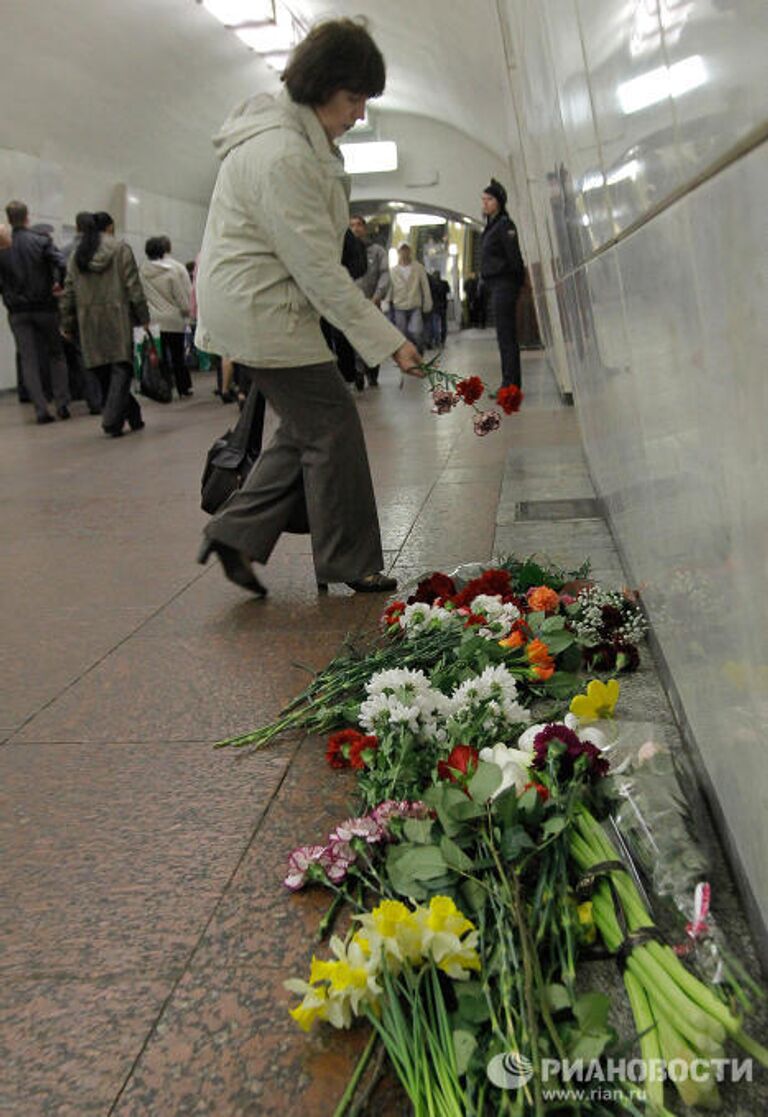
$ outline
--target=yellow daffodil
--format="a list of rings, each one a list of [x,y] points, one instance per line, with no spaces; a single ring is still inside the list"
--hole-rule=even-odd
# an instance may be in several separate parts
[[[436,896],[431,899],[428,914],[426,918],[426,925],[430,930],[435,932],[446,931],[460,936],[466,931],[474,930],[474,926],[459,910],[451,898],[443,896]]]
[[[292,992],[304,995],[301,1003],[289,1012],[289,1013],[303,1031],[308,1032],[316,1019],[327,1019],[326,1011],[327,1007],[327,992],[325,986],[316,987],[297,979],[290,979],[284,982],[285,988]]]
[[[423,961],[423,954],[420,928],[414,913],[404,904],[399,901],[385,900],[370,913],[354,917],[361,924],[369,950],[378,944],[385,952],[391,964],[408,962],[415,965]],[[394,972],[399,968],[395,964]]]
[[[592,721],[600,719],[613,717],[614,711],[619,695],[620,687],[617,680],[611,679],[607,683],[597,680],[590,681],[587,687],[586,695],[580,694],[573,698],[570,705],[570,711],[582,721]]]

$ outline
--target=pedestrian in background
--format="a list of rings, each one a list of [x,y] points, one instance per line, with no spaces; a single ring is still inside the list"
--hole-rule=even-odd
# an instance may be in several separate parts
[[[424,317],[432,312],[432,295],[426,270],[420,262],[413,259],[409,244],[402,244],[398,251],[398,264],[391,270],[390,297],[394,310],[395,325],[416,347],[421,354],[424,348]]]
[[[369,237],[367,223],[363,217],[355,215],[350,218],[350,230],[366,248],[366,272],[355,281],[363,294],[379,309],[386,296],[390,281],[388,255],[386,249],[381,245],[372,241]],[[379,366],[367,366],[358,353],[357,357],[358,377],[364,376],[372,388],[378,386]]]
[[[185,329],[191,313],[192,285],[184,265],[168,256],[166,246],[171,242],[161,235],[147,239],[145,246],[146,258],[139,269],[141,281],[149,308],[151,321],[160,328],[163,358],[169,381],[175,384],[180,398],[192,395],[191,375],[185,361],[184,346]]]
[[[131,392],[133,368],[133,329],[136,324],[149,329],[149,313],[133,253],[129,245],[107,233],[100,233],[94,215],[85,219],[79,243],[69,259],[60,308],[62,334],[70,339],[78,334],[84,365],[96,375],[101,385],[103,398],[102,425],[105,433],[113,437],[121,437],[126,420],[133,431],[144,427],[140,406]]]
[[[494,314],[502,369],[501,386],[521,385],[521,365],[516,323],[516,307],[520,291],[525,281],[525,271],[516,228],[506,210],[507,194],[502,184],[492,178],[481,197],[483,212],[486,218],[486,225],[481,238],[481,276],[483,286],[488,290]]]

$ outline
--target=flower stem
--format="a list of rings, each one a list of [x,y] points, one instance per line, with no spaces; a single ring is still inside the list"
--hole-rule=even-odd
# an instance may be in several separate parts
[[[333,1117],[343,1117],[353,1100],[359,1082],[365,1070],[379,1038],[375,1030],[372,1030],[368,1041],[347,1084],[346,1088],[336,1108],[333,1113]]]

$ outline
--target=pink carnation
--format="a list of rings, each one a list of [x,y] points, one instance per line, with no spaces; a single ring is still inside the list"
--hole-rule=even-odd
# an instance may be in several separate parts
[[[433,408],[431,409],[433,413],[440,415],[450,412],[458,401],[458,397],[454,395],[451,391],[441,388],[435,388],[432,392]]]
[[[498,411],[493,409],[485,412],[481,412],[474,418],[474,430],[475,434],[482,437],[493,431],[497,430],[501,423],[501,417]]]
[[[370,816],[356,818],[352,818],[344,821],[329,835],[330,842],[342,842],[349,843],[355,837],[364,839],[368,844],[374,844],[382,840],[385,836],[385,830],[378,820]]]
[[[320,857],[324,853],[325,847],[318,845],[310,845],[296,848],[289,856],[288,861],[289,872],[284,881],[284,885],[292,891],[298,891],[305,885],[308,876],[312,875],[313,868],[318,865]]]

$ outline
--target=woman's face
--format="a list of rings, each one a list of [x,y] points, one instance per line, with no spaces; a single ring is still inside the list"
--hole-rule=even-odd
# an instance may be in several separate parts
[[[315,112],[324,129],[331,140],[338,138],[351,129],[358,120],[364,120],[367,97],[363,94],[358,94],[342,89],[335,92],[325,104],[316,107]]]

